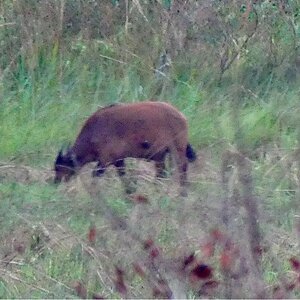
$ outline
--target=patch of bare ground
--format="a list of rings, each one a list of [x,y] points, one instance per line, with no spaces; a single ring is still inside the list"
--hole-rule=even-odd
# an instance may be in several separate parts
[[[24,184],[36,182],[45,183],[51,182],[50,181],[53,176],[53,172],[51,170],[45,169],[39,169],[24,165],[1,162],[0,163],[0,182],[15,182]]]

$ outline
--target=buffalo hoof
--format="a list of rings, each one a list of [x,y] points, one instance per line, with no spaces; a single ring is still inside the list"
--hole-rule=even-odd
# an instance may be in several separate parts
[[[95,177],[101,177],[104,172],[104,169],[94,169],[92,172],[92,176]]]

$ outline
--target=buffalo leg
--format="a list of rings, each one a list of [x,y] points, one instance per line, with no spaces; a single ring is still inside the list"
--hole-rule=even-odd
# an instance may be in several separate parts
[[[156,175],[157,178],[165,178],[166,176],[166,171],[165,162],[163,161],[155,161]]]
[[[187,162],[183,162],[185,163],[181,163],[178,165],[179,173],[179,179],[181,191],[180,189],[180,195],[184,197],[187,197],[187,170],[188,166]]]
[[[134,192],[135,190],[134,188],[130,186],[130,182],[127,177],[126,179],[125,163],[123,159],[118,159],[114,164],[114,165],[117,169],[118,174],[125,188],[125,192],[128,194],[130,194]]]
[[[117,160],[114,164],[114,165],[117,169],[118,175],[121,177],[125,175],[126,174],[125,167],[125,163],[123,159],[121,159]]]
[[[175,152],[175,158],[179,175],[180,191],[180,195],[184,197],[188,196],[187,195],[187,188],[186,190],[187,184],[187,178],[188,162],[185,153],[185,149],[177,148]]]
[[[164,178],[166,177],[166,173],[165,158],[167,153],[167,149],[166,151],[161,152],[154,155],[151,159],[155,161],[156,177],[159,178]]]
[[[187,162],[180,164],[180,180],[181,192],[181,196],[187,196],[187,192],[186,188],[187,184],[187,170],[188,166]]]
[[[100,162],[99,161],[95,169],[93,170],[92,175],[94,177],[98,177],[102,176],[102,175],[105,171],[105,166],[104,168]]]

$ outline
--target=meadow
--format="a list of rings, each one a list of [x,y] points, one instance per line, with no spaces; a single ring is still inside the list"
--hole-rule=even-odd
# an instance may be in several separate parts
[[[171,1],[124,1],[93,1],[80,7],[83,18],[77,19],[75,1],[52,1],[30,2],[21,4],[4,1],[0,9],[1,56],[0,61],[0,236],[0,298],[190,298],[299,297],[300,254],[299,249],[300,222],[299,207],[300,184],[299,145],[299,98],[300,94],[299,65],[299,1],[291,1],[285,16],[278,7],[265,1],[249,6],[236,2],[212,7],[227,28],[224,44],[219,25],[202,27],[191,17],[192,26],[186,28],[184,47],[176,40],[178,48],[174,48],[175,31],[185,28],[178,9],[198,11],[202,6],[191,1],[190,6]],[[185,198],[178,196],[178,178],[170,159],[168,178],[156,181],[152,163],[128,159],[128,176],[137,190],[131,195],[126,195],[114,169],[108,169],[102,178],[91,178],[91,165],[86,166],[72,181],[57,186],[53,184],[53,166],[58,150],[73,143],[85,119],[99,108],[112,104],[142,101],[149,99],[165,101],[177,107],[188,119],[190,141],[197,153],[197,161],[189,165],[189,195]],[[167,29],[156,20],[160,12],[173,20]],[[96,31],[93,19],[99,21],[105,33]],[[249,20],[249,28],[240,28],[246,15]],[[164,48],[169,42],[173,51],[164,54]],[[161,57],[171,60],[163,65],[158,61]],[[103,9],[110,19],[96,14]],[[256,20],[255,34],[249,33],[252,29]]]

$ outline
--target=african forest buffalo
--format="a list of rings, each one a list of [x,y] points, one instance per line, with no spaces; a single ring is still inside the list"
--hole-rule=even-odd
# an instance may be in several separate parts
[[[157,177],[163,177],[165,170],[165,157],[167,153],[171,153],[175,160],[178,170],[180,178],[181,194],[185,196],[186,192],[185,187],[187,179],[187,175],[188,161],[192,162],[196,159],[196,155],[188,141],[188,130],[187,121],[183,114],[166,102],[148,101],[142,102],[129,104],[116,104],[100,109],[90,116],[83,126],[73,146],[68,148],[65,154],[62,150],[58,153],[55,163],[55,182],[58,183],[63,180],[67,181],[84,165],[91,162],[98,162],[97,166],[93,171],[93,176],[100,176],[109,165],[114,165],[117,169],[118,173],[121,178],[125,173],[125,166],[124,159],[128,157],[137,158],[142,158],[148,160],[153,160],[155,163]]]

